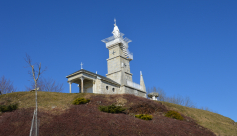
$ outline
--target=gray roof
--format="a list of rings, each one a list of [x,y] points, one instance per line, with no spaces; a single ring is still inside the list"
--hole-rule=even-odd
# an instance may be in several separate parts
[[[159,94],[155,92],[151,92],[153,93],[149,93],[148,96],[149,98],[150,96],[150,98],[154,96],[157,97],[159,96]]]
[[[88,71],[84,69],[80,69],[82,70],[79,70],[65,77],[67,78],[77,75],[81,73],[86,73],[90,75],[95,76],[96,79],[97,75],[99,77],[103,80],[110,82],[117,85],[121,85],[120,84],[116,82],[111,79],[98,74]]]

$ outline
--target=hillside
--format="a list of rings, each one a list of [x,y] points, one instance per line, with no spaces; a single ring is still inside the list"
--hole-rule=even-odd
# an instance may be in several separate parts
[[[163,102],[154,101],[128,94],[122,95],[83,94],[54,93],[52,92],[38,92],[38,101],[39,111],[38,115],[40,120],[40,135],[48,136],[59,135],[138,135],[211,135],[237,135],[237,124],[231,119],[215,113],[198,109],[186,107],[174,104]],[[19,103],[19,109],[15,111],[11,112],[0,113],[0,135],[23,135],[29,135],[30,128],[35,102],[35,96],[34,92],[18,92],[4,95],[0,95],[0,104]],[[101,105],[109,105],[114,103],[123,106],[127,109],[124,114],[112,114],[99,111],[98,106]],[[166,117],[163,114],[172,109],[181,113],[185,120],[182,121]],[[78,97],[82,97],[91,99],[91,103],[80,105],[71,105],[72,101]],[[149,114],[153,115],[153,119],[149,121],[142,120],[134,117],[134,115],[139,113]]]

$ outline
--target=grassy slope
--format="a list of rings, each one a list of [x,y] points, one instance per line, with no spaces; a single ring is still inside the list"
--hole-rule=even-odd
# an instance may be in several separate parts
[[[203,110],[192,108],[190,108],[178,105],[165,102],[161,102],[170,109],[176,110],[180,112],[185,115],[197,120],[198,124],[211,130],[218,135],[237,135],[237,124],[232,120],[231,119],[218,114]],[[87,95],[95,95],[93,94],[72,94],[64,93],[42,92],[38,92],[38,106],[40,110],[49,110],[53,108],[61,109],[63,110],[68,108],[71,104],[74,99],[78,97],[90,97]],[[0,104],[4,102],[14,103],[17,102],[19,103],[19,108],[27,108],[34,107],[35,105],[35,93],[33,92],[16,92],[18,93],[13,93],[5,95],[1,95],[0,98]]]
[[[209,129],[215,133],[217,135],[226,135],[230,136],[233,135],[237,135],[237,123],[233,121],[233,120],[229,118],[216,113],[211,112],[199,109],[194,108],[190,108],[182,106],[175,104],[165,102],[161,102],[165,105],[170,109],[171,109],[175,110],[187,116],[192,118],[197,121],[198,124]]]
[[[72,94],[67,93],[63,93],[45,92],[38,92],[38,108],[49,110],[47,109],[52,109],[52,107],[62,109],[67,109],[71,104],[73,99],[80,96],[84,96],[86,94],[76,94],[70,93]],[[0,95],[0,105],[2,101],[3,102],[9,101],[11,103],[19,103],[19,108],[26,108],[35,107],[35,92],[16,92],[18,93],[13,93],[5,95]]]

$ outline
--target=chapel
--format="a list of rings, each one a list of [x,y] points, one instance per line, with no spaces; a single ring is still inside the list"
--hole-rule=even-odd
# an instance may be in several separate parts
[[[105,43],[106,47],[109,51],[109,57],[107,60],[107,64],[108,72],[106,75],[106,77],[92,72],[86,70],[81,67],[81,69],[65,77],[68,79],[69,87],[69,91],[71,94],[71,84],[73,83],[78,84],[80,94],[81,93],[87,93],[110,94],[133,94],[137,96],[144,97],[146,98],[146,89],[145,84],[143,78],[142,72],[140,72],[140,84],[134,83],[132,79],[132,75],[133,75],[130,71],[130,61],[133,60],[133,55],[128,49],[128,43],[132,41],[131,40],[127,38],[123,38],[124,34],[120,32],[115,20],[114,28],[112,32],[113,36],[106,38],[101,41]]]

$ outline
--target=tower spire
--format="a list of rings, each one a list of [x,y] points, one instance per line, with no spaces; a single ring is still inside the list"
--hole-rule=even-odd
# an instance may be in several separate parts
[[[142,90],[146,92],[146,89],[143,77],[142,72],[141,70],[140,73],[140,85],[142,88]]]

